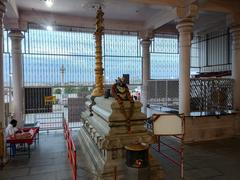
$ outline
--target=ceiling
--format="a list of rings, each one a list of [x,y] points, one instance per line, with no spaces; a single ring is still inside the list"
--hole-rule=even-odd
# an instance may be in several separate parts
[[[51,8],[47,8],[43,0],[16,0],[16,4],[18,9],[25,10],[36,10],[46,12],[57,13],[85,17],[95,17],[96,12],[96,8],[99,4],[103,6],[104,15],[105,19],[127,20],[138,21],[144,21],[146,20],[158,12],[168,7],[161,6],[154,6],[132,2],[125,0],[104,0],[106,1],[100,0],[55,0],[54,4]]]
[[[21,12],[41,13],[45,13],[56,14],[64,16],[72,16],[81,18],[81,20],[90,18],[95,19],[96,9],[100,4],[102,6],[104,13],[104,19],[115,23],[119,21],[139,22],[143,23],[147,27],[141,27],[146,29],[149,28],[156,29],[162,26],[167,24],[171,24],[171,27],[175,23],[176,15],[176,6],[184,6],[188,3],[194,3],[198,5],[200,10],[199,13],[198,18],[195,25],[195,29],[203,29],[203,27],[207,27],[212,24],[216,25],[217,22],[221,22],[226,21],[226,15],[231,11],[240,9],[240,1],[234,0],[230,0],[226,1],[222,0],[54,0],[54,5],[50,8],[45,5],[45,0],[8,0],[7,8],[6,17],[10,19],[16,19],[21,18]],[[72,19],[65,18],[69,21]]]

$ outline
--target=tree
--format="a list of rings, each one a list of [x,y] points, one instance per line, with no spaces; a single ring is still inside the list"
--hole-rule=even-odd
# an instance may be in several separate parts
[[[82,87],[77,87],[76,90],[77,93],[84,92],[89,92],[88,87],[84,86]]]
[[[66,94],[70,94],[75,93],[75,88],[70,86],[68,86],[64,88],[64,93]]]
[[[54,90],[54,93],[57,94],[61,94],[61,89],[58,88]]]

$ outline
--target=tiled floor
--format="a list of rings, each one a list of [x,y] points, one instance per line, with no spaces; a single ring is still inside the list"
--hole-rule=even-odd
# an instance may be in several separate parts
[[[59,180],[72,179],[70,167],[66,155],[65,141],[62,132],[53,132],[55,133],[44,134],[40,134],[40,140],[39,145],[36,146],[36,149],[32,149],[31,156],[30,160],[27,156],[17,156],[9,161],[7,165],[0,171],[0,179],[3,180],[44,180]]]
[[[30,159],[26,156],[19,156],[9,162],[0,172],[0,180],[63,180],[72,179],[71,171],[68,160],[66,156],[66,151],[65,142],[62,132],[53,132],[55,133],[43,134],[45,133],[40,134],[40,142],[36,149],[32,150],[32,155]],[[185,179],[190,180],[240,180],[240,137],[217,141],[200,143],[188,145],[185,145],[185,167],[184,169]],[[154,151],[151,151],[154,157],[158,159],[166,172],[166,180],[180,180],[178,168],[167,161]],[[96,176],[88,168],[87,163],[84,158],[84,154],[80,153],[78,156],[78,180],[93,180]],[[74,133],[73,137],[78,133]]]

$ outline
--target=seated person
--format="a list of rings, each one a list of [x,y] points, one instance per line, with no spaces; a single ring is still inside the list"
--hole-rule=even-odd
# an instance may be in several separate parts
[[[5,131],[5,135],[7,138],[10,137],[14,137],[16,133],[21,133],[21,131],[16,128],[17,124],[17,120],[13,119],[12,119],[8,125]]]
[[[17,124],[17,120],[13,119],[12,119],[5,130],[5,137],[7,138],[11,137],[11,138],[15,137],[15,134],[20,132],[21,134],[21,131],[16,128]],[[16,145],[14,144],[10,144],[10,147],[12,151],[12,155],[15,156],[16,152]]]

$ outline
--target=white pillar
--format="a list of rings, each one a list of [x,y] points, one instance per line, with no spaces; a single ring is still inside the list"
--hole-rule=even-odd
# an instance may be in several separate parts
[[[12,75],[13,95],[13,111],[15,116],[14,117],[18,122],[18,126],[20,127],[24,125],[23,112],[23,84],[22,65],[22,58],[21,45],[21,41],[23,38],[24,37],[21,31],[19,30],[13,30],[9,33],[10,39],[11,37],[12,51]]]
[[[179,43],[180,53],[179,72],[179,113],[183,113],[187,116],[190,112],[190,60],[191,40],[192,34],[193,22],[191,18],[185,18],[180,21],[176,27],[178,29],[179,33]]]
[[[148,90],[148,81],[150,78],[150,51],[149,49],[151,44],[151,40],[149,39],[144,39],[141,41],[142,49],[143,60],[142,73],[142,89],[141,100],[143,104],[143,111],[146,115],[147,111],[147,107]]]
[[[0,0],[0,128],[4,128],[5,128],[5,117],[4,100],[4,79],[3,75],[4,71],[3,64],[3,19],[6,7],[5,6],[5,0]],[[7,162],[6,147],[5,149],[6,145],[4,135],[4,133],[3,136],[0,136],[1,137],[0,142],[0,164]],[[4,129],[3,130],[1,133],[5,132],[4,131]]]
[[[5,2],[4,0],[0,0],[0,129],[2,125],[3,129],[5,127],[5,123],[4,100],[4,79],[3,74],[4,70],[3,65],[3,19],[6,7],[5,6]]]
[[[240,25],[232,27],[230,31],[232,36],[232,77],[234,80],[234,90],[233,88],[234,93],[233,100],[233,104],[234,110],[240,110]]]

